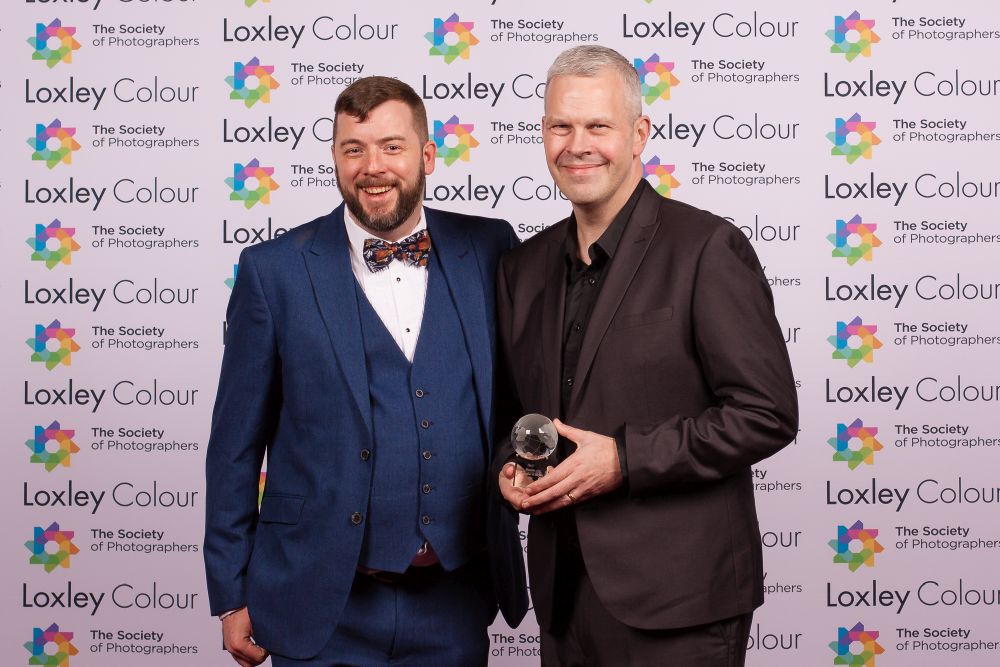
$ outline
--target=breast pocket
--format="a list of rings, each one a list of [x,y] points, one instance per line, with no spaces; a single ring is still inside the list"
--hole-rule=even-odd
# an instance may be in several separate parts
[[[620,315],[616,319],[614,328],[619,329],[627,329],[660,322],[668,321],[673,318],[673,306],[669,306],[636,313]]]

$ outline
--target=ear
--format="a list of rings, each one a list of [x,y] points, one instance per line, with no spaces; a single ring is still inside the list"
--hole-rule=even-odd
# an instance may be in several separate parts
[[[436,160],[436,142],[429,140],[424,145],[422,151],[422,156],[425,176],[432,174],[435,168]]]
[[[633,150],[633,157],[639,157],[643,153],[650,134],[651,127],[651,123],[648,116],[643,115],[635,120],[633,130],[634,137]]]

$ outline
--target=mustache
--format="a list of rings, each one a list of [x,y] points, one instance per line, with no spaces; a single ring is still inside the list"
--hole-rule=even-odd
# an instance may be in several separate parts
[[[393,187],[398,184],[398,180],[384,180],[386,181],[375,179],[367,178],[356,182],[356,187],[363,188],[384,187],[386,186]]]

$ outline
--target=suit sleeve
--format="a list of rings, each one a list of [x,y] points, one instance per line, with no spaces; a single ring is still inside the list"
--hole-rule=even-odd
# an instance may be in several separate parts
[[[245,250],[241,253],[238,276],[228,305],[226,342],[206,458],[206,526],[204,552],[210,608],[213,615],[245,605],[246,572],[253,546],[258,514],[258,480],[267,445],[272,435],[280,405],[280,366],[275,337],[274,324],[252,254]]]
[[[694,416],[677,416],[659,424],[624,426],[630,494],[636,496],[649,495],[723,479],[777,452],[794,438],[798,424],[797,395],[786,346],[774,313],[772,295],[757,258],[748,240],[731,224],[718,226],[704,247],[696,270],[691,307],[695,348],[705,381],[716,399],[715,405]]]
[[[515,422],[522,414],[516,395],[508,361],[510,357],[507,347],[511,338],[509,329],[512,321],[512,302],[508,283],[504,269],[504,261],[501,257],[497,272],[497,319],[498,339],[495,368],[494,406],[495,424],[494,441],[495,445],[490,479],[494,482],[498,478],[501,469],[514,453],[510,441],[510,432]],[[515,235],[513,243],[518,243]]]

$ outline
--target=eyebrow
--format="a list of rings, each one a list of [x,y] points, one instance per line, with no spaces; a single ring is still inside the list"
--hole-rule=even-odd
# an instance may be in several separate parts
[[[399,135],[390,136],[379,139],[377,143],[382,144],[389,142],[396,142],[405,143],[406,137]],[[363,145],[364,142],[358,139],[351,138],[341,140],[338,144],[339,146],[354,145]]]
[[[614,121],[612,119],[603,117],[598,117],[594,118],[589,118],[579,121],[581,124],[588,125],[596,123],[611,125]],[[575,123],[569,119],[557,117],[550,117],[547,121],[547,125],[568,124],[573,125]]]

